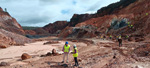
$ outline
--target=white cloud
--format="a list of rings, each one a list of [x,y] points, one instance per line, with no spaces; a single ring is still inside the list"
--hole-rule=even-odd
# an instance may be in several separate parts
[[[0,0],[0,6],[3,8],[7,8],[8,12],[12,15],[11,16],[15,17],[20,24],[24,26],[43,26],[49,23],[52,23],[58,20],[71,20],[69,19],[73,16],[72,15],[76,13],[77,14],[90,13],[94,13],[99,9],[104,6],[106,6],[111,3],[113,3],[118,1],[120,0],[94,0],[96,1],[90,0]]]

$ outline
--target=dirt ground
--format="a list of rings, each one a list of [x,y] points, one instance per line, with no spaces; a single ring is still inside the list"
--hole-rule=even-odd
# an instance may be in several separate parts
[[[87,41],[82,41],[82,42],[78,40],[78,41],[75,40],[73,41],[65,39],[66,40],[58,40],[57,38],[53,38],[49,37],[47,38],[43,38],[42,41],[34,42],[36,43],[27,44],[24,46],[15,46],[11,47],[1,50],[0,51],[1,56],[0,57],[0,62],[5,61],[10,63],[10,66],[6,66],[0,67],[1,68],[150,68],[150,59],[149,55],[147,56],[137,56],[138,50],[142,50],[137,48],[141,46],[147,44],[147,42],[123,42],[123,46],[122,47],[118,47],[118,42],[117,42],[110,40],[103,40],[94,38],[90,39],[86,39]],[[40,57],[40,55],[45,54],[48,52],[50,52],[53,48],[57,50],[57,52],[62,53],[61,51],[65,41],[68,41],[71,46],[71,47],[71,51],[73,47],[72,46],[74,44],[76,44],[78,49],[79,54],[78,58],[79,62],[79,67],[74,67],[74,62],[72,54],[69,54],[69,63],[64,63],[68,65],[65,67],[61,62],[63,58],[63,54],[55,56]],[[31,59],[23,60],[19,60],[22,53],[24,53],[24,52],[29,54],[33,56]],[[46,41],[50,41],[48,40],[56,40],[60,43],[43,45]],[[94,43],[88,43],[89,40],[93,42]]]

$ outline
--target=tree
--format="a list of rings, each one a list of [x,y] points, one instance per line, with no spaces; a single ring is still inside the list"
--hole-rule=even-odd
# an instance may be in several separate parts
[[[5,12],[7,12],[7,8],[5,8]]]

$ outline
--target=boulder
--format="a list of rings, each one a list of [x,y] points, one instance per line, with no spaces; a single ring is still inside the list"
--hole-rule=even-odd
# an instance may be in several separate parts
[[[55,44],[60,42],[58,41],[49,41],[45,43],[42,45],[51,44]]]
[[[46,57],[46,55],[42,55],[39,57]]]
[[[0,45],[0,48],[7,48],[7,46],[5,45]]]
[[[129,36],[128,41],[133,41],[134,40],[131,36],[130,38]]]
[[[55,49],[53,49],[52,52],[52,54],[56,54],[57,53]]]
[[[83,60],[80,58],[77,60],[80,62]]]
[[[104,45],[104,47],[111,47],[111,45]]]
[[[49,52],[45,55],[47,56],[51,56],[53,54]]]
[[[59,55],[56,51],[56,49],[54,49],[53,48],[52,53],[54,56]]]
[[[1,61],[0,66],[9,66],[10,64],[6,62],[2,62]]]
[[[24,60],[32,58],[31,57],[29,54],[25,53],[23,55],[22,53],[21,59]]]
[[[53,53],[49,52],[45,55],[41,55],[40,57],[42,57],[51,56],[52,54]]]
[[[72,42],[78,42],[78,40],[72,40]]]

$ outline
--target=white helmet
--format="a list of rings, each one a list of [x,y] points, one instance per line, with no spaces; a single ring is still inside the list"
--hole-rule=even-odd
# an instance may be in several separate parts
[[[73,47],[76,48],[76,44],[73,44]]]

